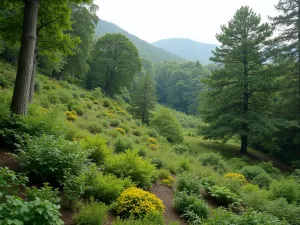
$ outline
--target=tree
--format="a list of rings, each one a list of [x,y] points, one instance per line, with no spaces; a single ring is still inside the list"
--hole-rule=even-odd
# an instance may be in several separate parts
[[[215,36],[222,45],[214,51],[211,61],[224,65],[221,69],[214,71],[203,80],[207,89],[203,93],[201,99],[200,113],[207,126],[202,128],[202,132],[206,138],[213,139],[221,139],[226,140],[237,135],[241,141],[241,146],[240,151],[246,154],[249,140],[249,135],[263,135],[272,127],[273,121],[270,117],[267,110],[270,104],[273,90],[272,81],[272,76],[268,71],[267,66],[263,66],[269,61],[268,48],[269,40],[272,34],[272,29],[267,23],[261,24],[261,20],[260,16],[254,13],[248,6],[239,8],[235,14],[233,19],[229,21],[228,25],[221,26],[221,33]]]
[[[279,109],[277,112],[279,117],[285,118],[290,121],[289,123],[294,125],[287,129],[284,129],[284,134],[288,136],[284,138],[280,135],[282,141],[286,142],[285,147],[289,149],[296,149],[299,155],[300,153],[300,1],[296,0],[279,0],[278,4],[274,7],[279,11],[280,15],[272,18],[273,25],[277,28],[279,34],[277,38],[278,50],[276,65],[279,69],[282,88],[277,99],[277,105]]]
[[[141,64],[139,58],[138,52],[136,48],[130,40],[125,36],[121,34],[106,34],[97,41],[92,59],[91,67],[90,71],[87,76],[87,87],[90,89],[97,87],[101,87],[104,93],[109,96],[113,96],[122,92],[122,88],[129,88],[133,81],[134,77],[137,72],[141,70]]]
[[[13,113],[26,115],[28,110],[28,103],[32,96],[35,77],[36,59],[39,50],[43,56],[43,54],[53,58],[66,54],[71,54],[73,49],[80,39],[76,38],[74,39],[64,31],[71,29],[70,12],[69,3],[91,2],[88,0],[58,0],[54,1],[26,0],[21,1],[13,0],[11,1],[5,0],[0,3],[0,19],[1,25],[0,32],[4,40],[16,44],[21,38],[20,50],[18,62],[18,67],[15,86],[12,100],[11,109]]]
[[[161,110],[157,112],[151,122],[151,126],[155,128],[159,133],[161,135],[165,137],[169,142],[174,143],[179,143],[183,142],[183,135],[181,126],[178,121],[176,117],[173,116],[171,111],[168,109],[161,109]]]
[[[151,75],[147,74],[138,78],[134,87],[133,92],[131,98],[131,109],[133,113],[137,118],[141,119],[143,123],[149,124],[150,118],[152,114],[151,111],[155,109],[155,105],[157,102],[156,94],[155,81]]]

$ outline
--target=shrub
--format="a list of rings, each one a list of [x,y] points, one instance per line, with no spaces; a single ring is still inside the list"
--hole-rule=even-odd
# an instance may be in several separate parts
[[[81,120],[77,122],[78,126],[82,129],[85,129],[89,131],[90,133],[95,134],[101,133],[103,130],[102,124],[101,124],[96,121],[92,120]]]
[[[117,139],[114,144],[114,149],[116,153],[126,152],[124,151],[128,149],[132,150],[133,149],[133,145],[131,141],[127,139],[127,140],[123,138],[117,138]]]
[[[99,105],[100,104],[99,100],[93,100],[93,102],[95,105]]]
[[[180,154],[184,154],[189,152],[190,150],[188,146],[184,145],[177,145],[179,144],[175,145],[174,144],[173,148],[172,148],[175,153]]]
[[[20,173],[18,174],[15,172],[5,167],[4,168],[0,166],[0,201],[1,203],[1,198],[7,195],[15,195],[17,194],[19,189],[21,186],[25,187],[25,185],[28,181],[28,179],[25,175]]]
[[[218,201],[219,204],[223,205],[227,205],[235,203],[239,203],[241,201],[239,197],[235,193],[231,192],[228,188],[215,185],[214,186],[208,187],[208,192],[210,196],[211,196]]]
[[[162,179],[161,182],[163,184],[169,187],[172,187],[175,181],[175,180],[172,176],[168,176],[168,177]]]
[[[268,188],[270,184],[272,182],[272,178],[271,177],[268,173],[264,172],[266,173],[262,173],[256,176],[252,181],[254,184],[260,185],[259,186],[264,188]]]
[[[132,133],[133,135],[138,136],[142,136],[142,132],[138,130],[133,130]]]
[[[155,150],[159,147],[155,144],[151,144],[150,143],[149,148],[154,151]]]
[[[200,161],[201,161],[203,166],[210,166],[215,170],[223,172],[225,171],[227,166],[222,156],[218,153],[205,153],[200,156]]]
[[[107,146],[106,141],[104,138],[99,135],[97,135],[93,136],[87,137],[81,141],[81,145],[84,150],[92,150],[92,151],[89,157],[95,162],[98,164],[102,164],[110,153],[110,151]]]
[[[147,153],[145,149],[141,149],[138,151],[138,155],[142,157],[146,157],[147,155]]]
[[[166,167],[165,166],[165,162],[160,158],[156,157],[151,160],[152,162],[152,164],[154,164],[158,170],[159,169]]]
[[[251,181],[252,180],[257,176],[260,174],[265,173],[266,173],[265,170],[258,166],[246,166],[240,170],[240,173],[244,175],[247,179]]]
[[[71,112],[68,111],[64,114],[66,114],[67,118],[69,121],[73,121],[77,120],[77,118],[76,114],[75,114]]]
[[[105,164],[105,170],[106,172],[114,174],[119,177],[128,177],[133,181],[139,186],[143,188],[149,188],[151,185],[151,180],[154,175],[155,171],[155,166],[148,161],[139,156],[138,155],[136,151],[131,151],[127,150],[123,153],[118,154],[120,155],[115,155],[108,158]]]
[[[263,213],[250,210],[240,215],[235,214],[230,211],[226,210],[222,208],[217,208],[219,209],[214,210],[211,217],[204,222],[203,225],[239,225],[243,224],[252,225],[289,225],[285,221],[281,221],[277,218],[273,216],[266,213]]]
[[[184,191],[182,192],[177,192],[175,193],[174,204],[176,210],[180,213],[182,217],[186,219],[192,224],[195,219],[196,218],[207,218],[209,214],[209,208],[203,199],[201,199],[199,195],[195,194],[188,194],[188,193]]]
[[[182,192],[180,191],[184,191],[188,193],[192,193],[199,194],[202,187],[201,182],[195,174],[184,172],[186,173],[179,174],[176,179],[176,190]]]
[[[164,179],[169,177],[170,175],[171,177],[171,174],[168,170],[164,169],[160,169],[157,171],[158,175],[159,180],[160,179]]]
[[[155,128],[158,132],[158,133],[166,138],[169,142],[174,143],[179,143],[183,142],[183,134],[181,129],[182,129],[177,119],[172,115],[171,111],[167,109],[163,109],[157,113],[156,114],[151,122],[151,126]]]
[[[117,219],[114,223],[113,221],[113,225],[165,225],[163,216],[160,214],[152,214],[154,213],[144,216],[146,217],[140,218],[135,218],[132,216],[126,219],[122,219],[118,218]],[[179,223],[175,222],[172,222],[167,225],[179,225]]]
[[[55,189],[50,186],[49,185],[48,183],[44,183],[44,185],[43,187],[39,189],[35,187],[26,188],[26,195],[28,200],[31,201],[32,201],[38,198],[42,200],[47,200],[53,204],[58,205],[60,202],[60,198],[58,197],[59,193],[58,189]]]
[[[149,129],[147,133],[150,137],[157,138],[159,136],[156,130],[152,129]]]
[[[123,178],[125,179],[118,178],[114,175],[110,174],[104,174],[98,171],[96,167],[91,167],[89,172],[88,175],[87,182],[89,186],[87,190],[86,191],[86,195],[91,196],[97,200],[107,203],[110,203],[116,200],[119,195],[126,189],[133,186],[133,183],[127,178]]]
[[[119,126],[120,125],[120,121],[118,120],[113,120],[110,122],[110,126],[115,127]]]
[[[72,106],[72,110],[75,110],[78,115],[81,116],[84,114],[85,110],[82,106],[76,105],[73,107]]]
[[[117,127],[116,130],[123,135],[127,134],[126,133],[126,132],[123,128]]]
[[[247,206],[256,210],[263,210],[268,200],[268,193],[266,190],[260,189],[258,185],[254,185],[250,183],[247,184],[243,186],[242,186],[240,191],[241,193],[241,198],[244,204]]]
[[[66,173],[70,172],[75,175],[79,173],[84,166],[87,159],[88,153],[82,149],[78,143],[70,142],[62,138],[56,138],[53,136],[48,136],[44,135],[42,136],[33,138],[27,141],[27,148],[20,152],[19,156],[20,164],[24,167],[26,171],[34,173],[35,175],[43,181],[56,181],[63,182]]]
[[[237,173],[228,173],[224,175],[225,178],[230,180],[232,181],[236,181],[242,184],[246,182],[246,179],[244,175]]]
[[[119,125],[118,127],[123,129],[125,132],[125,133],[129,133],[130,129],[128,126],[124,125]]]
[[[270,195],[271,199],[281,198],[285,198],[289,203],[297,202],[298,201],[300,197],[299,194],[300,184],[298,183],[293,179],[283,179],[281,180],[274,180],[271,184],[269,190],[270,188]]]
[[[127,217],[131,216],[138,217],[143,217],[151,213],[155,213],[159,214],[163,213],[164,209],[164,206],[161,200],[157,198],[154,194],[151,193],[138,188],[132,187],[122,192],[118,199],[117,198],[115,209],[118,215],[122,217]]]
[[[46,200],[42,200],[38,198],[33,201],[27,202],[15,196],[7,196],[6,201],[0,205],[1,209],[0,218],[1,224],[32,224],[55,225],[62,225],[63,221],[60,219],[59,206],[55,205],[50,202]]]
[[[109,107],[111,105],[111,101],[108,99],[104,99],[103,102],[103,106],[105,107]]]
[[[152,137],[148,138],[148,141],[152,144],[157,144],[157,140],[154,138],[150,138]]]
[[[286,199],[282,198],[279,198],[272,201],[270,201],[265,205],[264,210],[265,211],[268,213],[277,217],[280,219],[288,221],[290,224],[295,225],[299,224],[300,218],[300,207],[295,204],[289,204]]]
[[[274,176],[278,176],[281,175],[280,170],[277,168],[273,166],[272,162],[263,162],[258,165],[262,168],[268,173]]]
[[[239,158],[232,158],[228,161],[228,165],[230,165],[230,166],[234,171],[238,171],[247,165],[247,161],[246,163],[243,159]]]
[[[300,182],[300,169],[295,169],[292,174],[292,178],[295,179],[299,184]]]
[[[109,207],[102,203],[92,202],[90,204],[86,205],[80,209],[80,210],[75,216],[75,220],[77,225],[103,225],[106,223],[107,219],[107,215],[109,208]]]

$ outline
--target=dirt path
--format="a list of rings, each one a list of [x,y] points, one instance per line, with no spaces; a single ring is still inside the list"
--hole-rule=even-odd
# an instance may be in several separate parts
[[[187,225],[187,223],[182,220],[177,212],[173,206],[174,191],[170,188],[162,185],[156,184],[152,186],[153,187],[149,190],[153,193],[159,198],[162,200],[165,207],[164,218],[165,218],[165,222],[169,223],[170,222],[179,221],[180,223],[180,225]]]

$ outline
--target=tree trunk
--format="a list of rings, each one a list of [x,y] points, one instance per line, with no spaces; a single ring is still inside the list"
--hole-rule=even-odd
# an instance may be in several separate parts
[[[18,66],[15,85],[12,100],[11,107],[12,113],[18,114],[27,115],[28,111],[28,99],[29,95],[31,78],[33,67],[33,61],[35,49],[36,37],[37,22],[39,2],[38,0],[24,0],[25,8],[24,6],[23,26],[21,43],[19,57],[18,62]]]
[[[243,77],[244,75],[243,84],[244,88],[243,95],[243,106],[242,113],[244,117],[246,113],[247,115],[248,109],[249,96],[248,81],[248,63],[246,57],[245,55],[244,66],[244,70]],[[248,153],[247,152],[248,140],[248,123],[244,122],[242,122],[242,130],[241,143],[241,147],[240,152],[244,154]]]
[[[37,60],[37,46],[38,44],[36,39],[35,48],[33,63],[33,67],[32,72],[30,85],[29,98],[29,102],[32,103],[34,93],[35,81],[36,74]]]

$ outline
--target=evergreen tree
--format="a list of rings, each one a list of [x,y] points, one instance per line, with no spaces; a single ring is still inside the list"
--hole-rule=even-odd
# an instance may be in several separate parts
[[[150,118],[152,114],[151,111],[154,110],[155,106],[157,102],[156,92],[155,81],[151,75],[147,74],[145,75],[140,76],[142,77],[137,78],[136,83],[133,89],[133,92],[131,98],[131,109],[133,113],[137,118],[141,119],[143,123],[149,124]]]
[[[107,95],[112,97],[113,96],[121,93],[123,88],[129,88],[132,84],[135,76],[137,72],[141,70],[141,65],[138,53],[138,51],[131,41],[125,36],[121,34],[106,34],[97,41],[94,51],[92,59],[91,67],[86,79],[87,88],[92,89],[98,87],[102,88],[103,92]]]
[[[288,150],[297,150],[298,154],[300,154],[300,0],[280,0],[275,7],[280,13],[278,16],[271,18],[274,26],[276,27],[279,33],[277,40],[278,46],[275,64],[278,69],[279,78],[282,88],[278,95],[275,107],[278,118],[285,118],[291,122],[285,124],[291,125],[282,129],[282,132],[278,136],[279,145],[284,145],[284,148]]]
[[[241,152],[246,154],[249,140],[248,135],[262,135],[269,130],[273,122],[269,117],[267,111],[271,98],[272,88],[272,78],[268,72],[267,67],[263,65],[268,61],[268,41],[272,34],[272,29],[267,23],[261,24],[261,17],[255,13],[247,6],[239,9],[235,14],[233,19],[229,21],[228,25],[221,26],[221,33],[215,36],[222,45],[214,51],[211,60],[216,63],[224,65],[221,69],[213,71],[204,81],[207,86],[206,91],[202,94],[200,112],[203,119],[208,125],[201,130],[206,138],[213,139],[221,139],[225,140],[238,135],[241,141]]]

